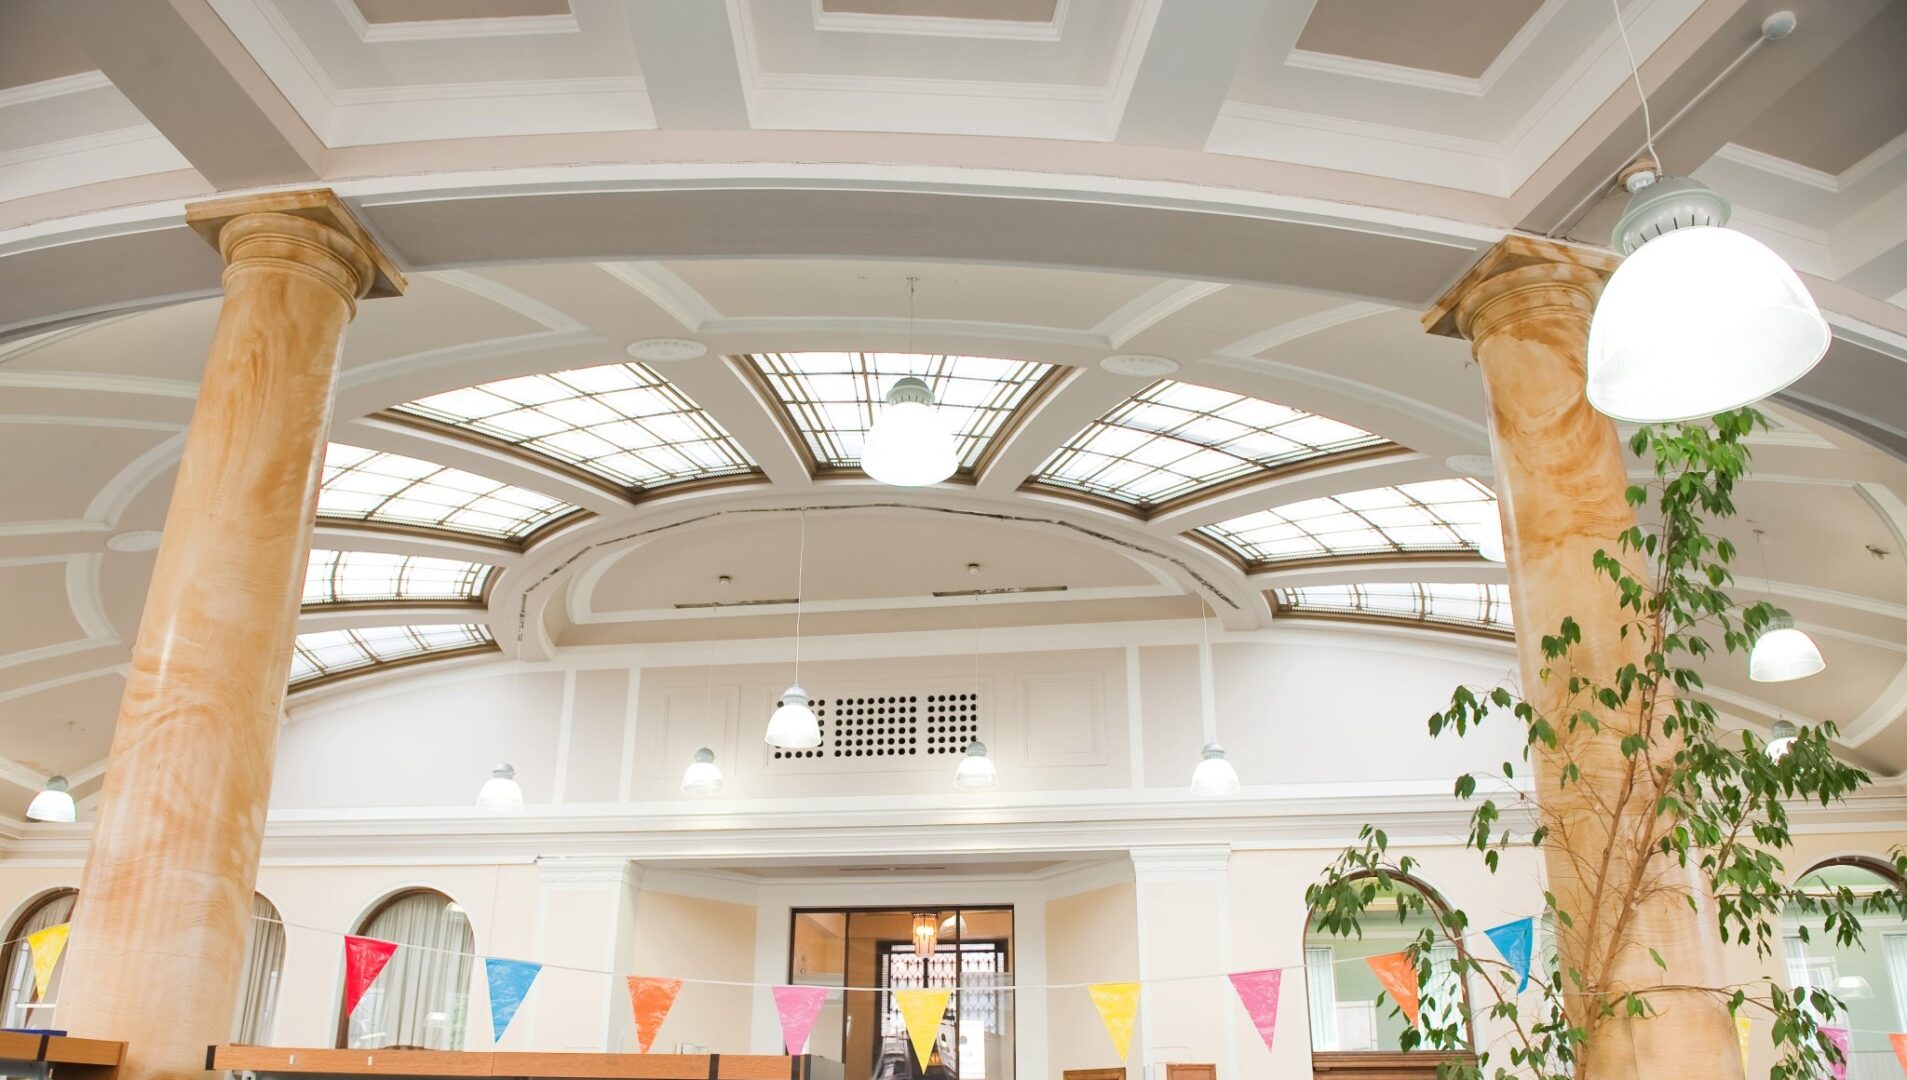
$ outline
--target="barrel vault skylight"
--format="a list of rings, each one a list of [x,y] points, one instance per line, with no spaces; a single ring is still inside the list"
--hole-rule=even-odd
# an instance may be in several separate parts
[[[493,566],[479,562],[371,551],[312,550],[308,564],[303,600],[305,605],[353,602],[478,600]]]
[[[1383,444],[1385,440],[1363,429],[1290,407],[1225,391],[1164,379],[1149,386],[1078,433],[1050,457],[1033,478],[1034,482],[1098,495],[1140,508],[1150,508],[1233,480],[1325,455]]]
[[[1515,628],[1507,585],[1458,583],[1372,583],[1352,585],[1307,586],[1274,590],[1279,611],[1297,614],[1346,615],[1466,627],[1508,633]]]
[[[941,416],[954,435],[961,470],[972,470],[988,445],[1051,367],[1040,363],[967,356],[878,353],[809,352],[756,354],[749,357],[773,397],[780,402],[818,465],[831,468],[858,468],[865,436],[894,381],[911,374],[929,384]]]
[[[318,507],[319,517],[444,529],[503,539],[519,539],[552,519],[577,509],[569,503],[499,481],[419,459],[334,443],[327,447]]]
[[[1457,478],[1365,490],[1293,503],[1202,527],[1199,531],[1223,545],[1250,565],[1321,557],[1406,552],[1451,552],[1475,549],[1470,530],[1498,513],[1492,491],[1473,479]]]
[[[629,488],[646,489],[683,481],[752,473],[756,468],[738,444],[701,407],[645,364],[618,363],[547,374],[530,375],[450,391],[396,406],[395,411],[458,426],[557,459]]]
[[[473,651],[490,647],[494,640],[486,627],[478,624],[451,624],[447,625],[391,626],[366,629],[321,631],[296,636],[288,683],[294,687],[322,678],[371,668],[383,664],[434,654]]]

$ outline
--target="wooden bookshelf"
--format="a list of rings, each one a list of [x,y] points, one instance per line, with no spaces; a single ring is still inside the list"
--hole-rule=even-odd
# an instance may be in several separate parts
[[[56,1072],[61,1077],[73,1080],[115,1080],[124,1056],[125,1044],[121,1042],[22,1032],[0,1032],[0,1075],[44,1078]]]
[[[551,1080],[843,1080],[841,1064],[811,1055],[639,1054],[483,1052],[390,1049],[376,1050],[292,1048],[221,1045],[209,1049],[208,1068],[260,1077],[339,1077],[471,1078],[475,1077],[544,1078]]]

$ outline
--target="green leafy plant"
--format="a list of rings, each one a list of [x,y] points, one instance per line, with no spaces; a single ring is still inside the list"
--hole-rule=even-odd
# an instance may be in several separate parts
[[[1727,592],[1735,546],[1710,531],[1708,522],[1734,516],[1733,491],[1751,464],[1746,438],[1767,420],[1750,407],[1699,422],[1642,428],[1630,440],[1630,451],[1652,464],[1652,479],[1629,487],[1626,500],[1650,523],[1630,528],[1594,556],[1594,570],[1619,597],[1627,659],[1610,671],[1585,672],[1577,661],[1583,631],[1570,617],[1541,638],[1542,680],[1562,704],[1541,711],[1506,687],[1459,687],[1428,723],[1431,737],[1464,737],[1489,720],[1511,719],[1525,734],[1522,762],[1504,762],[1499,774],[1467,773],[1456,779],[1455,795],[1473,803],[1467,841],[1493,874],[1512,846],[1530,846],[1566,860],[1574,900],[1545,893],[1544,939],[1561,938],[1561,948],[1538,958],[1528,993],[1516,994],[1516,972],[1464,945],[1473,928],[1464,910],[1431,905],[1417,891],[1391,887],[1418,865],[1410,855],[1392,852],[1386,832],[1369,825],[1306,892],[1317,932],[1358,937],[1378,896],[1396,895],[1396,917],[1425,922],[1406,952],[1417,968],[1425,1020],[1402,1034],[1400,1048],[1444,1051],[1443,1076],[1588,1080],[1620,1024],[1655,1021],[1675,999],[1706,995],[1767,1025],[1778,1053],[1771,1080],[1825,1077],[1841,1054],[1819,1029],[1823,1018],[1844,1015],[1842,1003],[1822,988],[1787,988],[1772,978],[1738,985],[1668,985],[1669,965],[1637,925],[1636,912],[1670,898],[1711,912],[1719,940],[1769,956],[1784,912],[1805,914],[1844,946],[1859,942],[1862,914],[1907,913],[1907,895],[1899,888],[1861,895],[1849,888],[1804,890],[1788,884],[1780,854],[1792,846],[1789,805],[1841,801],[1869,783],[1868,775],[1834,756],[1832,723],[1802,730],[1786,754],[1771,755],[1752,731],[1730,732],[1705,700],[1699,664],[1719,653],[1744,653],[1779,611],[1766,601],[1739,606]],[[1457,947],[1456,982],[1487,991],[1487,1001],[1435,1002],[1431,950],[1440,943]],[[1474,1016],[1488,1016],[1505,1036],[1471,1056],[1467,1038]],[[1634,979],[1633,963],[1643,952],[1663,974],[1655,981]],[[1896,880],[1907,873],[1907,856],[1892,853]],[[1537,783],[1519,787],[1519,768]]]

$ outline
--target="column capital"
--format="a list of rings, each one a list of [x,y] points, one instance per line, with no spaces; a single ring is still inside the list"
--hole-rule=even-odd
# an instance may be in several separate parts
[[[1228,870],[1232,850],[1229,844],[1208,845],[1185,845],[1131,848],[1129,854],[1137,881],[1180,880],[1221,880]]]
[[[236,259],[236,248],[244,239],[274,232],[274,224],[284,226],[283,231],[306,234],[302,238],[316,241],[350,268],[352,299],[403,295],[407,285],[406,278],[378,243],[330,188],[321,188],[219,198],[186,205],[186,223],[210,243],[229,264]],[[321,226],[322,232],[284,222],[285,217]],[[227,227],[242,218],[246,237]]]
[[[1614,252],[1526,234],[1511,233],[1491,248],[1421,316],[1427,333],[1475,340],[1497,327],[1506,315],[1562,306],[1591,310],[1603,284],[1622,260]]]

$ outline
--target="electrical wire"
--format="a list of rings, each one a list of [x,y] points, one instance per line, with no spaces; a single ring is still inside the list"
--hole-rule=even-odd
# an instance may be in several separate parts
[[[1640,78],[1639,66],[1622,17],[1621,0],[1611,0],[1616,24],[1631,70],[1633,81],[1640,100],[1646,147],[1650,157],[1655,163],[1658,172],[1662,171],[1662,163],[1654,144],[1648,97]]]

